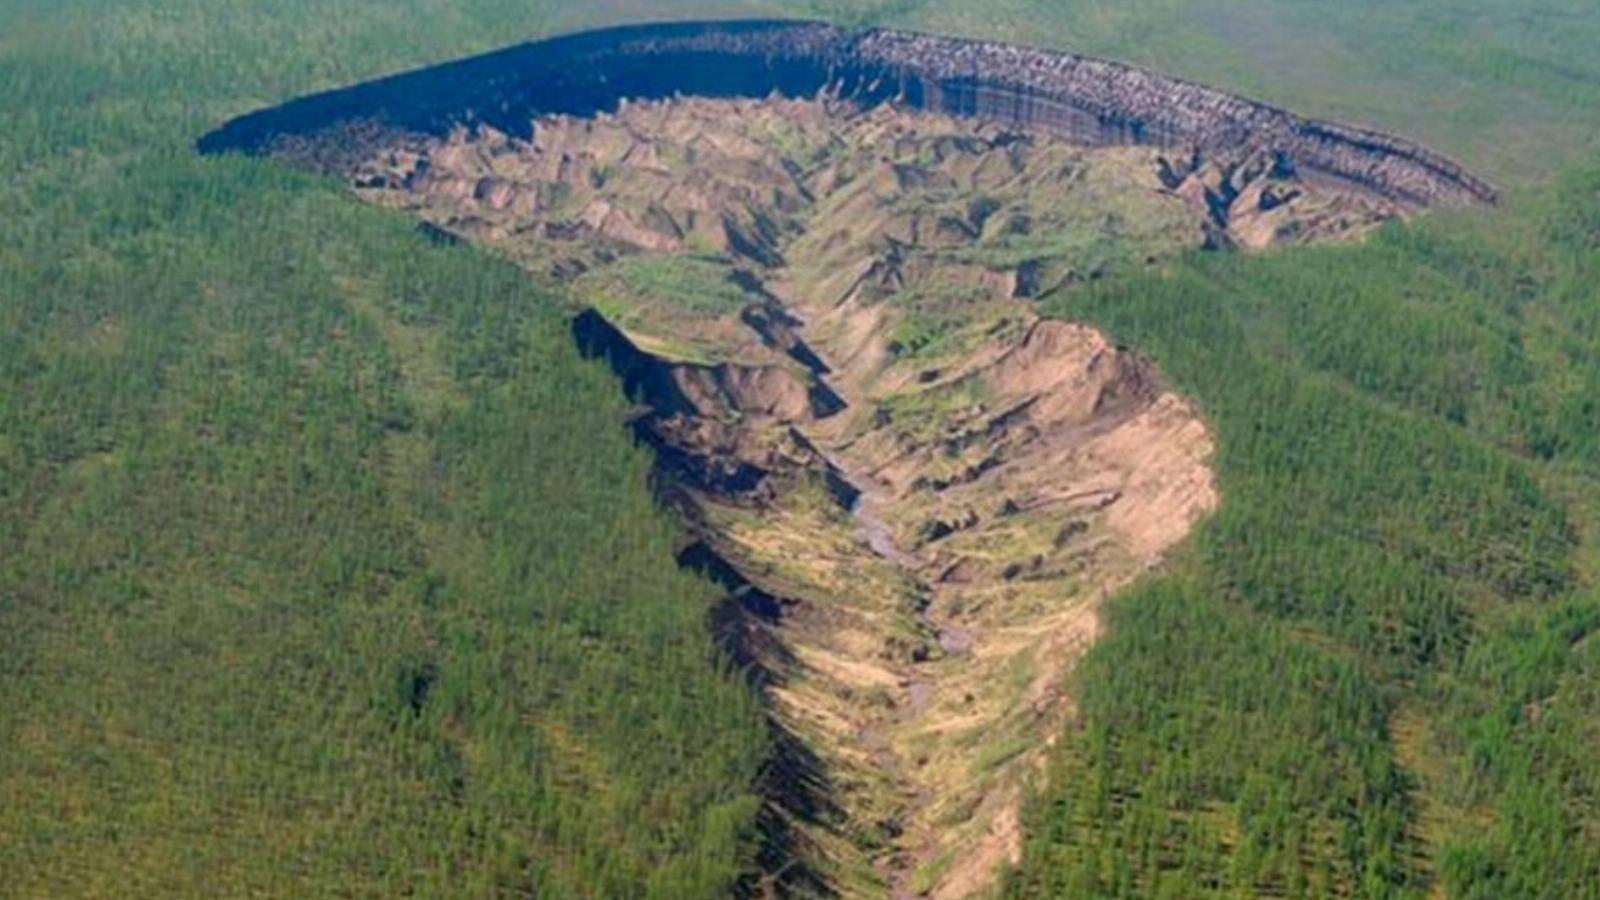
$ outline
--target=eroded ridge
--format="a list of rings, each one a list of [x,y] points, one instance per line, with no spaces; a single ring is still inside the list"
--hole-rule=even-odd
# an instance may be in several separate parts
[[[1148,148],[1080,146],[1066,139],[883,106],[867,109],[829,94],[806,100],[634,102],[599,118],[543,117],[527,142],[487,128],[397,141],[354,169],[359,194],[495,248],[534,270],[561,275],[594,307],[575,327],[586,348],[607,356],[649,411],[639,425],[659,451],[696,540],[683,557],[729,585],[741,602],[717,621],[730,650],[757,674],[783,739],[802,749],[810,771],[785,773],[768,814],[790,857],[771,868],[771,893],[965,897],[979,893],[1017,852],[1020,793],[1071,709],[1065,675],[1095,635],[1099,601],[1154,564],[1216,503],[1209,434],[1191,406],[1163,387],[1152,365],[1085,326],[1037,318],[1029,298],[1211,244],[1257,245],[1355,233],[1399,212],[1393,201],[1301,183],[1266,157],[1222,167]]]

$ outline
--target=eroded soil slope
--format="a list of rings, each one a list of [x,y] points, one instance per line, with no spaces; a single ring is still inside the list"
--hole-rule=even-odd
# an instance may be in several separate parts
[[[997,866],[1017,855],[1020,792],[1071,709],[1064,679],[1095,633],[1099,601],[1153,565],[1218,501],[1208,463],[1212,440],[1193,408],[1164,387],[1151,364],[1087,327],[1035,317],[1029,299],[1199,247],[1248,247],[1353,235],[1404,211],[1391,200],[1300,179],[1283,159],[1267,152],[1217,160],[1141,147],[1084,148],[1059,139],[883,106],[867,111],[825,96],[809,100],[678,100],[625,104],[615,116],[540,119],[529,142],[484,129],[443,138],[399,137],[354,175],[358,192],[568,280],[596,311],[578,320],[579,339],[611,360],[646,409],[640,428],[657,447],[698,542],[683,557],[728,584],[739,601],[718,618],[723,637],[761,682],[787,750],[773,776],[771,891],[835,891],[848,895],[967,897],[990,886]]]

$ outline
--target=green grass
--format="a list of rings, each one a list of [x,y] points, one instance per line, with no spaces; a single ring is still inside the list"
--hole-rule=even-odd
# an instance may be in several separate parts
[[[593,297],[600,309],[645,306],[660,315],[712,318],[735,315],[752,302],[752,297],[733,280],[729,267],[718,259],[694,256],[649,254],[626,257],[582,279],[575,287],[579,292]]]
[[[956,412],[973,407],[983,401],[984,387],[976,378],[966,378],[958,382],[894,395],[881,402],[881,411],[888,416],[897,433],[905,435],[909,441],[919,444],[929,443],[940,437],[940,431]]]

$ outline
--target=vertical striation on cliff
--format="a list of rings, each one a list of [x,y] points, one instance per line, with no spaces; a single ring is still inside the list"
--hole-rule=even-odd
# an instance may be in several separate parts
[[[509,134],[526,136],[532,120],[542,114],[590,115],[615,109],[623,99],[695,95],[715,97],[812,96],[825,88],[865,106],[887,103],[1051,131],[1083,142],[1187,148],[1216,159],[1268,152],[1290,167],[1356,184],[1383,196],[1416,205],[1493,203],[1495,188],[1442,155],[1397,136],[1301,117],[1276,107],[1134,66],[1056,51],[879,29],[852,32],[819,22],[743,21],[632,26],[554,38],[313,96],[235,120],[200,140],[201,151],[273,152],[313,135],[345,134],[353,123],[379,124],[383,129],[442,135],[455,125],[485,123]],[[359,144],[342,153],[322,139],[316,158],[300,157],[323,168],[342,169],[365,156]]]

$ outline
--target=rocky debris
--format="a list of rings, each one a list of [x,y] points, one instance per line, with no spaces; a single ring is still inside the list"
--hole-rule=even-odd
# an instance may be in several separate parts
[[[1180,157],[1161,157],[1158,176],[1165,188],[1211,217],[1208,245],[1260,250],[1280,244],[1305,243],[1359,235],[1388,220],[1405,215],[1406,205],[1377,194],[1326,189],[1301,179],[1290,158],[1279,152],[1256,151],[1226,162],[1205,159],[1196,151]]]
[[[815,412],[811,391],[789,370],[779,367],[753,367],[722,364],[710,367],[682,365],[673,368],[673,376],[696,416],[703,418],[743,417],[774,420],[779,423],[790,423],[811,418]]]

